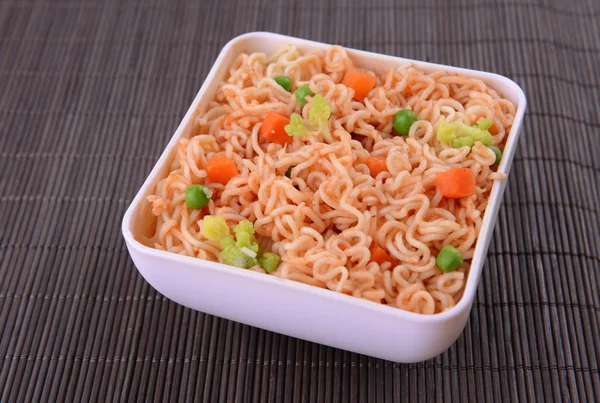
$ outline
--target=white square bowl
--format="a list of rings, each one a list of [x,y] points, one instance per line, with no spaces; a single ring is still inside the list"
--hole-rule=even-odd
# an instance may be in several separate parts
[[[236,57],[243,52],[260,52],[271,54],[286,44],[293,44],[303,51],[326,49],[331,45],[265,32],[254,32],[235,37],[223,48],[192,104],[163,153],[126,212],[122,224],[122,232],[132,259],[141,274],[159,292],[176,302],[190,308],[246,324],[318,343],[397,362],[418,362],[437,356],[455,342],[465,326],[474,298],[507,180],[494,183],[466,283],[464,294],[456,306],[445,312],[433,315],[416,314],[301,283],[199,259],[153,249],[141,243],[139,235],[151,230],[150,205],[145,199],[160,179],[166,176],[179,139],[190,136],[193,131],[195,117],[212,98]],[[426,71],[442,70],[480,79],[499,92],[517,106],[517,112],[504,150],[499,172],[508,174],[516,148],[526,105],[526,98],[521,88],[509,78],[494,74],[411,60],[351,49],[346,49],[355,65],[381,73],[406,61]]]

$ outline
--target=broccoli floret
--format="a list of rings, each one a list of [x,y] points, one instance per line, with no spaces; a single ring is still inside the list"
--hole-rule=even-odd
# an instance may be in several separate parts
[[[459,136],[461,137],[456,137],[452,142],[452,146],[455,148],[460,148],[465,146],[472,147],[474,144],[474,140],[472,136]]]
[[[209,240],[220,243],[222,250],[220,253],[220,257],[223,263],[236,267],[243,268],[250,268],[259,264],[268,273],[275,271],[279,264],[280,260],[279,256],[269,252],[263,254],[258,257],[259,253],[259,245],[256,240],[255,235],[255,230],[253,224],[247,220],[240,221],[234,229],[235,238],[231,234],[229,227],[222,216],[204,216],[202,234]]]
[[[240,247],[246,247],[256,252],[258,251],[258,245],[254,236],[255,231],[253,224],[249,221],[243,220],[236,226],[234,230],[236,239],[236,245]]]
[[[488,119],[480,118],[474,126],[482,130],[487,130],[491,127],[493,123],[492,120]]]
[[[467,145],[472,147],[476,140],[487,146],[493,144],[493,137],[487,129],[491,126],[491,121],[481,118],[475,126],[469,126],[459,121],[450,123],[443,120],[439,123],[436,133],[437,141],[444,142],[451,142],[454,148],[459,148]],[[486,126],[486,130],[482,128]]]
[[[233,266],[241,268],[249,268],[257,265],[256,253],[254,257],[249,254],[246,248],[235,245],[231,245],[226,247],[221,251],[220,256],[223,262],[224,263]]]
[[[280,263],[280,257],[274,253],[266,252],[259,257],[258,262],[259,266],[265,270],[269,274],[275,271],[278,267]]]

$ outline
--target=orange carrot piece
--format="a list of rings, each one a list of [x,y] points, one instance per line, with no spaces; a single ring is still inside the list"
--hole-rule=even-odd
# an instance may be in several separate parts
[[[441,172],[436,175],[436,184],[442,195],[448,198],[462,198],[474,195],[476,192],[476,181],[475,174],[470,169],[464,168],[453,168],[446,172]]]
[[[239,172],[234,162],[231,160],[223,156],[213,156],[208,160],[206,170],[208,178],[211,182],[220,183],[224,185],[228,183],[230,179],[239,174]]]
[[[293,141],[293,138],[287,134],[284,128],[290,123],[290,119],[285,116],[273,111],[267,113],[259,132],[263,137],[272,142],[277,144],[284,145]]]
[[[353,97],[355,100],[362,101],[366,98],[368,94],[375,86],[376,78],[374,77],[353,69],[349,69],[346,73],[341,83],[354,90],[354,95]]]
[[[378,263],[380,265],[385,262],[389,262],[393,265],[395,264],[395,260],[382,248],[373,241],[370,248],[371,257],[369,261]]]
[[[370,156],[366,159],[365,163],[369,169],[370,173],[373,178],[376,178],[378,174],[384,171],[389,171],[387,165],[386,161],[386,157],[380,156]]]

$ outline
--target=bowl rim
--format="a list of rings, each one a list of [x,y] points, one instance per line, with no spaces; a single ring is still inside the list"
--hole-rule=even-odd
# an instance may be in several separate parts
[[[330,299],[359,308],[372,311],[379,314],[420,323],[434,323],[451,320],[470,308],[475,296],[493,229],[497,220],[498,211],[507,179],[495,182],[490,193],[480,232],[475,245],[475,250],[463,293],[457,304],[446,311],[431,315],[427,315],[403,310],[311,285],[247,270],[242,270],[220,263],[177,254],[149,247],[136,240],[131,229],[134,212],[143,201],[150,185],[169,158],[171,152],[195,113],[198,105],[205,95],[210,84],[215,78],[226,56],[238,43],[249,39],[274,38],[283,42],[321,48],[334,46],[331,44],[263,31],[256,31],[238,35],[225,44],[211,68],[197,94],[159,158],[148,175],[124,214],[121,227],[123,236],[128,247],[142,254],[156,258],[169,260],[175,263],[195,266],[204,270],[218,271],[225,274],[263,282]],[[504,153],[509,149],[510,160],[503,159],[497,171],[508,175],[516,148],[526,107],[526,97],[521,87],[511,79],[500,74],[428,62],[371,52],[352,48],[344,47],[350,56],[355,55],[381,58],[396,62],[409,62],[419,66],[437,70],[445,70],[483,79],[493,79],[501,81],[505,87],[511,87],[517,94],[516,112],[511,129],[507,137]],[[485,232],[485,252],[481,251],[482,236]]]

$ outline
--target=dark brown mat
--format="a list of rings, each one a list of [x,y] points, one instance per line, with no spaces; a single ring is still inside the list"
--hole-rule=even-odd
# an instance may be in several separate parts
[[[336,401],[600,401],[600,188],[600,5],[597,1],[477,0],[446,1],[442,0],[375,1],[341,0],[326,5],[319,0],[286,2],[279,0],[142,1],[0,0],[0,401]],[[450,350],[430,361],[413,365],[400,365],[325,347],[245,326],[183,308],[157,294],[138,274],[128,256],[120,231],[121,216],[186,111],[222,46],[235,35],[253,30],[267,30],[389,54],[497,72],[513,78],[525,89],[529,102],[524,131],[474,308],[464,333]]]

